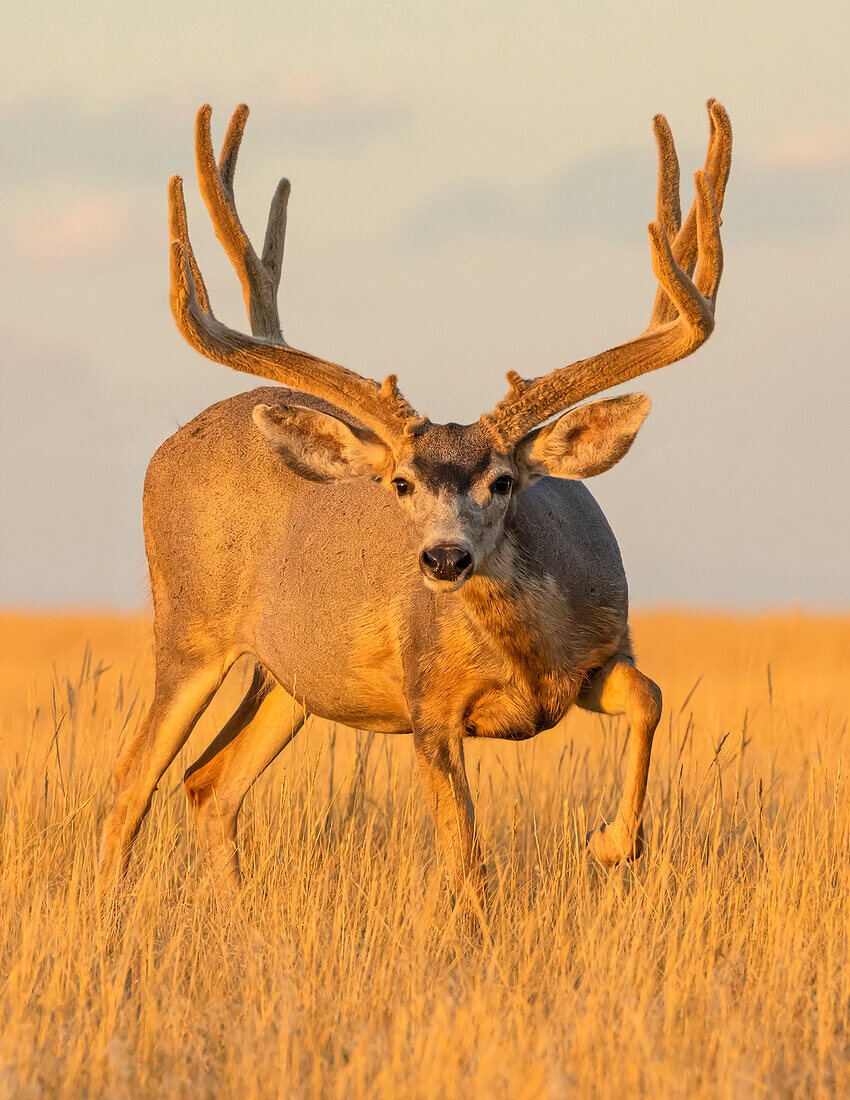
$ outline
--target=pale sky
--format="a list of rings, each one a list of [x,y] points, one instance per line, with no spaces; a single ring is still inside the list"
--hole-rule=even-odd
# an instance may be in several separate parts
[[[198,356],[182,343],[168,310],[166,182],[175,170],[185,176],[193,237],[218,316],[246,327],[235,278],[211,233],[194,181],[192,134],[195,108],[209,100],[217,142],[236,103],[252,106],[237,175],[239,211],[258,245],[277,178],[288,174],[293,184],[281,306],[288,341],[379,379],[395,371],[408,398],[432,419],[471,421],[503,395],[507,369],[534,376],[637,335],[648,319],[654,293],[645,226],[654,215],[655,164],[651,116],[666,112],[679,145],[686,208],[708,136],[704,100],[719,97],[731,114],[736,145],[724,216],[725,270],[714,337],[694,357],[628,385],[651,394],[654,410],[625,461],[590,484],[620,540],[635,605],[850,606],[848,263],[850,252],[850,8],[842,2],[591,3],[364,0],[354,3],[69,3],[11,0],[0,60],[0,211],[2,394],[0,429],[0,601],[14,605],[140,606],[147,591],[139,505],[146,462],[163,439],[211,402],[249,387],[248,380]]]

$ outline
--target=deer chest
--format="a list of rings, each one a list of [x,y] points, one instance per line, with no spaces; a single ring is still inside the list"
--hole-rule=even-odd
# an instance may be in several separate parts
[[[559,676],[534,685],[516,682],[486,687],[470,699],[462,722],[468,736],[485,737],[513,740],[524,740],[556,725],[574,702],[578,692],[578,684]]]

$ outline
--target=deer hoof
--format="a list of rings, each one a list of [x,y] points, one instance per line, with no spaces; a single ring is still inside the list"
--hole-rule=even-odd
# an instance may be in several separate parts
[[[603,824],[587,834],[586,846],[590,853],[599,863],[608,868],[612,868],[622,862],[637,859],[642,853],[644,846],[643,828],[639,827],[636,835],[631,837],[620,831],[615,823],[611,825]]]

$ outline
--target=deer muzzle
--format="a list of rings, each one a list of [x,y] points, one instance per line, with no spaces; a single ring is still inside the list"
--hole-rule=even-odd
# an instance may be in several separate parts
[[[459,581],[467,579],[473,568],[473,558],[469,551],[463,547],[455,544],[440,544],[421,551],[420,557],[420,567],[426,578],[434,581],[455,584]]]

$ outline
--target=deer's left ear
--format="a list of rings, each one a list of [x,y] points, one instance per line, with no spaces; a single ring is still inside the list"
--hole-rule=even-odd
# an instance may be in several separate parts
[[[604,472],[615,464],[626,454],[650,408],[650,398],[645,394],[630,394],[583,405],[569,411],[556,420],[530,433],[518,444],[515,455],[526,485],[544,476],[551,476],[569,479],[585,479]]]

